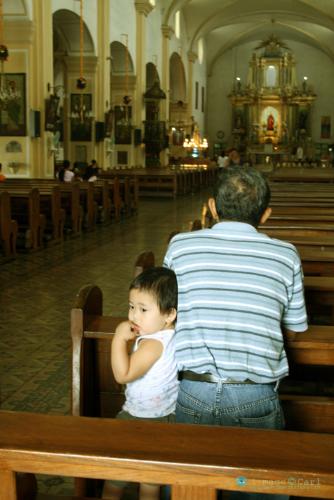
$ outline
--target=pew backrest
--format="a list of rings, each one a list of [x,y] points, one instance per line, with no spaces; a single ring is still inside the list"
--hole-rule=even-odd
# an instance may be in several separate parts
[[[172,485],[172,500],[214,500],[217,489],[281,494],[323,498],[334,498],[334,435],[213,426],[175,425],[138,421],[135,426],[132,422],[110,419],[101,419],[9,412],[0,412],[0,499],[16,500],[15,471],[77,477],[88,476],[103,479],[114,479]]]

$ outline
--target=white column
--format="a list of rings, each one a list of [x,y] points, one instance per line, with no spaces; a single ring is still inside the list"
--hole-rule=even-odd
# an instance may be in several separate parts
[[[169,41],[173,32],[173,30],[170,26],[166,25],[162,25],[161,29],[162,33],[162,68],[161,83],[161,87],[164,91],[166,95],[166,99],[161,101],[161,109],[160,107],[161,120],[166,122],[166,134],[168,134],[169,121],[170,109],[170,72],[169,49]],[[160,155],[160,161],[162,166],[167,166],[169,161],[168,154],[168,150],[164,149]]]
[[[31,79],[29,83],[30,91],[30,109],[41,111],[41,137],[31,139],[31,164],[30,175],[33,177],[53,177],[54,173],[54,157],[50,150],[50,145],[52,140],[53,134],[44,130],[45,128],[45,99],[49,97],[48,84],[53,85],[53,44],[52,5],[51,0],[44,0],[41,2],[38,0],[33,0],[33,16],[35,29],[32,46],[31,57]],[[27,118],[29,120],[29,114]]]
[[[193,73],[193,65],[197,58],[197,54],[189,50],[188,55],[188,81],[187,92],[188,96],[187,117],[187,123],[191,123],[192,122],[191,118],[193,114],[193,94],[194,90]]]
[[[135,120],[135,127],[143,130],[143,121],[145,118],[145,109],[143,95],[146,90],[146,16],[152,11],[153,7],[148,1],[142,0],[135,0],[136,16],[136,92],[134,116]],[[135,165],[145,165],[145,155],[144,148],[140,146],[135,147]]]
[[[109,38],[110,28],[110,0],[105,0],[102,2],[97,2],[97,6],[98,10],[97,15],[97,35],[98,33],[97,44],[98,58],[96,72],[96,82],[94,99],[95,101],[95,120],[99,122],[105,122],[105,114],[110,107],[110,64],[109,60],[110,54],[110,42]],[[109,159],[106,141],[102,141],[95,144],[96,158],[100,167],[106,169],[109,165]]]

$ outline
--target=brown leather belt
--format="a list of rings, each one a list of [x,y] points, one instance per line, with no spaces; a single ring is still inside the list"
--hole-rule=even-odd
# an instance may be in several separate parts
[[[221,382],[225,384],[255,384],[257,383],[248,379],[241,381],[230,379],[225,380],[218,377],[210,373],[198,373],[187,370],[179,372],[178,377],[179,380],[186,380],[204,382],[213,383],[217,383]]]

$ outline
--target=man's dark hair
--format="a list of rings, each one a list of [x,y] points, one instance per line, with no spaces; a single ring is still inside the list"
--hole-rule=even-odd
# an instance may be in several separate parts
[[[173,270],[163,267],[151,267],[140,274],[131,282],[129,290],[135,289],[148,292],[155,296],[159,309],[161,313],[168,313],[172,309],[177,309],[177,293],[178,295],[176,275]]]
[[[248,223],[257,227],[264,212],[268,206],[270,201],[270,189],[266,179],[259,171],[251,167],[234,166],[222,169],[217,181],[214,194],[217,212],[220,220],[228,220]]]

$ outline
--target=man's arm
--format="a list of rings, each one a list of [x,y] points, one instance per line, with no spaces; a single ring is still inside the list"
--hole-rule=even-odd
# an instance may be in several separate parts
[[[294,341],[296,337],[297,333],[291,330],[285,329],[283,332],[284,338],[288,341]]]

